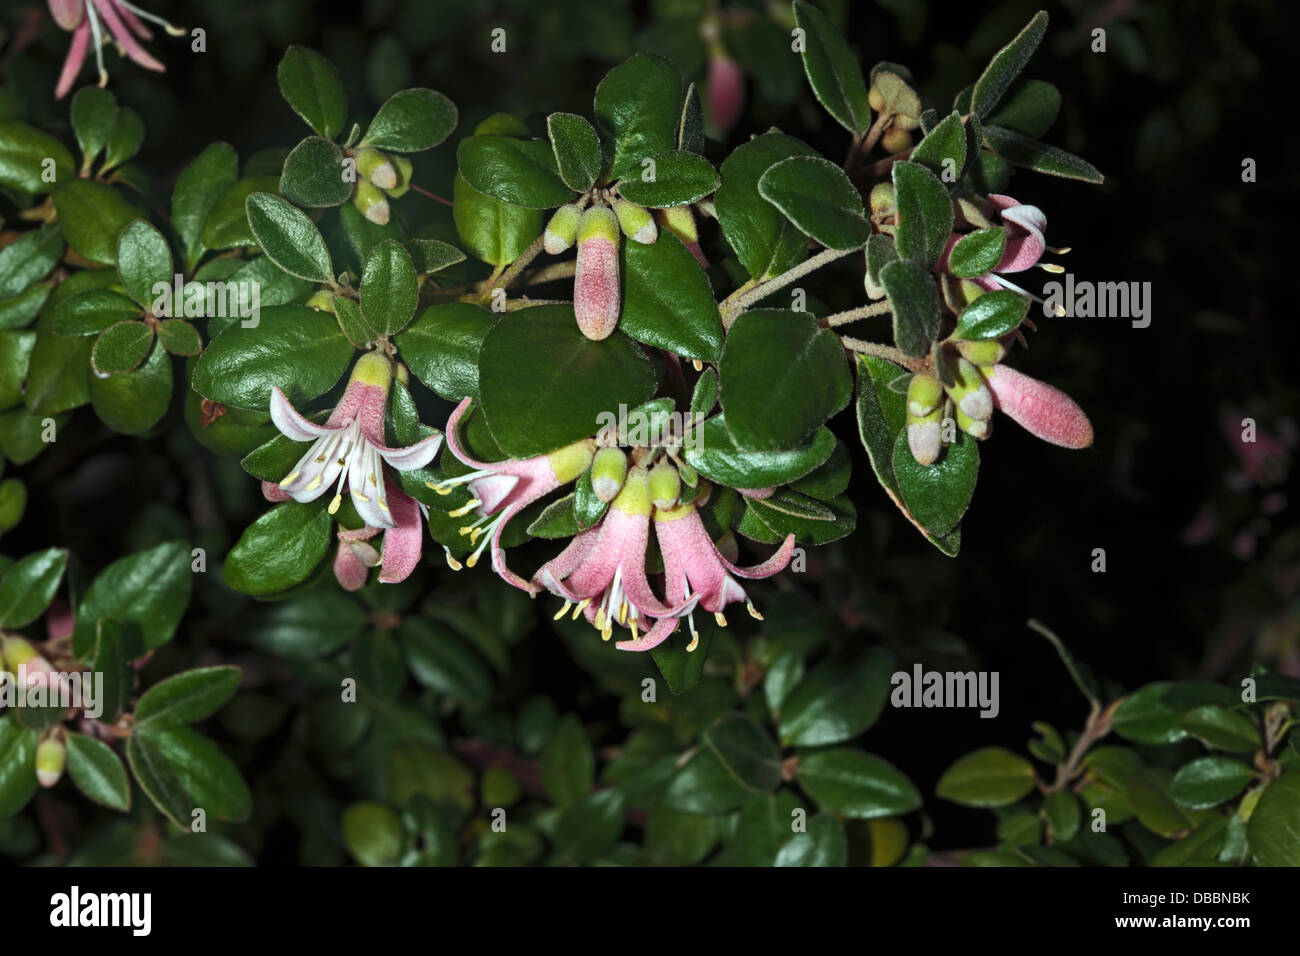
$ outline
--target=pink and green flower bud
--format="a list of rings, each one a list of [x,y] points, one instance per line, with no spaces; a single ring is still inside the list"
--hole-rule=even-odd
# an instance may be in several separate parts
[[[674,508],[680,500],[682,483],[678,470],[671,461],[663,460],[654,466],[649,473],[650,492],[653,503],[657,509],[664,511]]]
[[[388,156],[379,150],[367,147],[358,150],[355,156],[357,171],[367,180],[381,190],[390,190],[398,184],[398,177],[396,169],[390,161]]]
[[[577,236],[581,212],[576,204],[570,203],[559,207],[552,216],[545,229],[543,241],[545,251],[552,255],[560,255],[572,246]]]
[[[1038,438],[1061,447],[1076,449],[1086,448],[1093,443],[1093,429],[1085,413],[1069,396],[1054,387],[1004,365],[996,365],[988,374],[988,385],[997,408]]]
[[[974,364],[964,358],[959,357],[954,364],[954,384],[948,388],[948,393],[962,413],[977,421],[986,421],[991,418],[994,408],[992,395],[979,370]]]
[[[1000,341],[993,339],[988,340],[959,340],[955,343],[957,351],[963,358],[977,366],[987,367],[995,365],[1005,356],[1007,350]]]
[[[318,311],[323,311],[334,314],[333,293],[322,290],[313,294],[306,302],[306,306],[314,309]]]
[[[578,229],[574,297],[575,316],[580,329],[587,338],[598,341],[609,337],[617,327],[621,304],[618,245],[620,230],[615,214],[604,206],[595,206],[583,212]]]
[[[11,672],[16,673],[19,667],[37,661],[39,665],[45,663],[39,652],[30,642],[23,638],[15,636],[5,636],[0,644],[0,652],[7,667]]]
[[[387,190],[390,198],[399,198],[409,191],[413,169],[413,164],[407,157],[394,155],[390,157],[396,171],[396,184]]]
[[[50,737],[40,742],[37,747],[35,758],[35,766],[38,783],[43,787],[48,788],[53,787],[60,779],[64,771],[66,760],[66,748],[63,742],[56,737]]]
[[[652,244],[658,239],[658,231],[652,214],[646,208],[622,199],[615,199],[613,208],[621,229],[629,239],[642,244]]]
[[[606,503],[613,501],[623,488],[628,472],[628,463],[626,454],[620,449],[613,447],[604,447],[597,450],[591,464],[591,483],[593,491],[599,501]]]
[[[886,182],[881,182],[874,186],[869,195],[869,206],[873,215],[883,215],[892,214],[895,210],[895,197],[893,184]]]
[[[907,129],[901,128],[900,121],[906,121],[900,114],[895,121],[895,125],[884,134],[881,140],[882,145],[887,152],[891,154],[903,152],[912,146],[913,140],[911,132]]]
[[[983,440],[991,434],[991,420],[975,420],[958,408],[954,408],[954,415],[955,421],[959,429],[978,440]]]
[[[385,193],[367,180],[359,180],[356,185],[356,189],[353,200],[354,205],[367,220],[377,225],[386,225],[390,219],[390,208]]]
[[[386,395],[390,387],[393,375],[393,363],[388,357],[380,352],[372,351],[361,356],[355,364],[348,383],[349,389],[355,383],[382,388]]]
[[[908,414],[915,418],[920,418],[928,415],[937,409],[943,400],[944,388],[939,379],[931,374],[922,372],[914,375],[908,384],[907,401]]]

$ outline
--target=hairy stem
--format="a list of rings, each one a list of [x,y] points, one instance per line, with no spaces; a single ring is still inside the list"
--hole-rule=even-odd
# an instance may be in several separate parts
[[[829,328],[833,328],[865,318],[890,314],[892,310],[887,299],[883,301],[863,306],[855,309],[833,314],[822,320],[822,324]]]
[[[856,248],[846,250],[826,249],[787,271],[763,282],[743,292],[738,290],[726,299],[719,308],[724,330],[729,330],[734,321],[750,306],[804,276],[830,262],[862,250]]]

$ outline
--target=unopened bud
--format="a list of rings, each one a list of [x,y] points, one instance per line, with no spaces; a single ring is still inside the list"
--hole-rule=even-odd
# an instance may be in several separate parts
[[[396,184],[387,190],[391,198],[398,198],[405,194],[410,189],[413,164],[408,157],[394,155],[390,157],[396,171],[397,179]]]
[[[386,225],[390,218],[390,210],[387,198],[383,191],[366,180],[359,180],[356,185],[356,189],[353,201],[355,206],[368,221],[378,225]]]
[[[911,132],[896,125],[888,130],[882,137],[881,142],[886,152],[893,154],[902,152],[910,148],[913,142]]]
[[[907,392],[908,414],[917,418],[928,415],[936,409],[942,400],[944,391],[942,384],[936,376],[922,372],[914,375],[909,383]]]
[[[734,127],[743,109],[745,97],[744,75],[740,65],[723,51],[717,49],[708,61],[707,96],[709,116],[719,131],[725,134]]]
[[[668,510],[676,506],[680,498],[681,492],[681,480],[677,468],[669,460],[663,460],[653,467],[649,472],[650,494],[655,507],[661,510]]]
[[[584,335],[591,340],[603,340],[613,333],[618,323],[621,304],[618,245],[620,232],[616,216],[606,206],[594,206],[583,212],[578,228],[574,294],[574,307],[577,324]]]
[[[63,742],[54,736],[40,742],[36,748],[35,763],[37,779],[40,785],[46,788],[53,787],[59,780],[63,773],[66,761],[66,748]]]
[[[954,385],[948,388],[948,392],[960,411],[977,421],[986,421],[993,415],[993,398],[981,374],[976,366],[964,358],[958,358],[954,365]]]
[[[604,447],[597,450],[591,463],[591,486],[598,500],[605,503],[612,502],[622,489],[628,472],[627,455],[621,450],[614,447]]]
[[[1006,349],[1001,342],[995,339],[978,341],[972,340],[959,340],[955,342],[957,350],[963,358],[977,366],[991,366],[996,364],[1006,355]]]
[[[552,216],[544,231],[544,248],[547,253],[553,255],[561,254],[571,247],[576,239],[581,213],[577,205],[570,203],[559,207]]]
[[[1054,387],[1003,365],[997,365],[988,374],[989,387],[999,409],[1037,437],[1061,447],[1078,449],[1090,446],[1093,441],[1093,429],[1085,413],[1069,396]]]
[[[322,290],[315,293],[306,301],[305,305],[318,311],[324,311],[333,314],[335,311],[333,303],[334,294],[330,292]]]
[[[987,438],[991,432],[991,420],[975,420],[958,408],[954,408],[954,415],[957,426],[964,432],[979,440]]]
[[[926,466],[933,464],[938,458],[942,449],[941,410],[937,408],[926,417],[914,421],[909,419],[907,426],[908,443],[910,451],[917,463]]]
[[[646,208],[622,199],[616,199],[613,208],[623,233],[633,241],[643,244],[652,244],[658,239],[658,231],[653,216]]]
[[[376,149],[366,147],[357,151],[355,158],[357,171],[374,185],[379,188],[385,190],[391,189],[397,185],[397,172],[387,155]]]
[[[41,660],[40,654],[30,642],[23,638],[15,636],[5,636],[0,644],[4,660],[11,671],[16,672],[19,667],[34,660]]]
[[[872,213],[876,215],[886,215],[895,212],[895,197],[892,183],[882,182],[875,185],[871,190],[869,196],[869,205]]]

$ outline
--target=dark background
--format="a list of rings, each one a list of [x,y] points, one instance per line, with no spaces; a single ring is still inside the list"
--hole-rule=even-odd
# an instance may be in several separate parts
[[[1002,710],[996,721],[969,712],[887,710],[866,744],[914,777],[937,828],[936,849],[988,844],[989,816],[932,799],[934,780],[955,757],[981,745],[1002,744],[1022,752],[1033,719],[1078,729],[1087,711],[1049,644],[1025,628],[1030,616],[1042,620],[1114,688],[1189,676],[1235,682],[1256,659],[1300,675],[1300,635],[1296,602],[1300,549],[1289,485],[1290,454],[1274,454],[1266,473],[1243,468],[1239,421],[1248,416],[1283,445],[1295,442],[1296,382],[1286,329],[1297,320],[1280,299],[1294,245],[1288,237],[1296,181],[1291,123],[1274,70],[1293,54],[1286,5],[1263,2],[1130,2],[1049,2],[1050,33],[1026,74],[1058,85],[1065,105],[1047,140],[1088,158],[1108,176],[1101,188],[1019,172],[1008,191],[1049,214],[1048,243],[1074,249],[1059,261],[1080,280],[1152,282],[1151,327],[1137,330],[1125,319],[1044,320],[1018,366],[1072,394],[1091,416],[1098,440],[1087,452],[1069,452],[1039,443],[1005,420],[983,450],[984,468],[955,561],[922,541],[875,486],[848,415],[838,429],[856,452],[854,490],[860,517],[856,534],[817,553],[807,581],[787,582],[840,609],[863,642],[885,641],[907,669],[915,659],[938,668],[999,670]],[[491,111],[590,113],[590,94],[603,72],[637,48],[671,48],[660,14],[673,12],[673,2],[625,10],[615,3],[245,2],[149,3],[177,23],[207,28],[207,54],[189,56],[186,39],[156,38],[150,49],[168,65],[165,85],[129,64],[113,63],[111,89],[146,119],[146,171],[164,185],[209,141],[227,139],[244,159],[260,148],[292,145],[305,131],[275,91],[275,64],[290,42],[317,47],[339,65],[359,120],[399,86],[426,85],[448,94],[462,110],[457,139]],[[96,570],[128,549],[145,513],[175,521],[193,506],[193,482],[237,482],[224,469],[200,479],[212,456],[179,461],[175,439],[116,439],[83,412],[53,453],[33,464],[28,521],[5,543],[19,553],[58,541]],[[910,66],[923,94],[940,112],[1042,3],[835,3],[865,67],[883,58]],[[727,144],[777,124],[839,159],[847,135],[814,108],[805,86],[792,103],[772,102],[750,80],[752,105]],[[66,136],[66,106],[49,96],[67,40],[49,29],[10,84],[39,89],[29,121]],[[538,688],[600,710],[613,704],[588,695],[581,671],[549,640],[531,675]],[[448,197],[455,152],[446,146],[418,158],[416,183]],[[196,606],[197,627],[215,644],[240,640],[224,615]],[[861,286],[823,278],[816,293],[839,309],[852,304]],[[218,537],[227,541],[258,508],[251,487]],[[265,862],[292,862],[293,840],[286,833],[258,855]],[[490,54],[488,31],[506,27],[509,53]],[[446,209],[429,200],[404,215],[446,219]],[[1088,50],[1093,26],[1107,29],[1107,53]],[[1244,157],[1258,161],[1258,182],[1240,180]],[[6,0],[11,29],[31,5]],[[1105,548],[1106,572],[1092,572],[1093,548]],[[701,62],[679,63],[698,80]],[[1025,274],[1031,290],[1050,277]]]

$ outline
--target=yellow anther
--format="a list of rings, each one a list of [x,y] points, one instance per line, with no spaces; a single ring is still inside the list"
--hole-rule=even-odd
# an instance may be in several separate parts
[[[300,472],[295,470],[278,484],[283,488],[290,484],[299,476]]]
[[[631,638],[634,642],[639,639],[639,634],[635,618],[633,618],[629,625],[631,633]]]
[[[370,499],[360,493],[353,490],[352,492],[352,496],[354,499],[363,503],[369,503]]]
[[[326,459],[326,454],[322,454],[315,459],[314,458],[315,463],[323,463]]]
[[[699,644],[700,638],[697,632],[692,631],[692,639],[687,645],[686,650],[688,653],[696,650]]]
[[[304,491],[312,491],[322,483],[322,479],[321,475],[317,475],[310,481]]]
[[[463,567],[462,563],[453,556],[449,548],[444,545],[444,549],[448,566],[454,571],[460,571]]]
[[[703,370],[703,365],[702,361],[697,359],[693,359],[692,362],[694,369],[698,372]]]
[[[368,482],[372,485],[376,485],[377,481],[375,473],[371,472],[368,476]]]
[[[627,624],[628,614],[628,605],[626,601],[623,601],[620,608],[618,616],[618,620],[620,624],[625,625]]]
[[[746,607],[751,617],[756,620],[763,621],[765,616],[757,610],[752,603],[747,602]]]
[[[472,499],[469,503],[448,513],[452,518],[460,517],[472,511],[482,503],[479,499]]]
[[[715,612],[714,617],[719,627],[725,628],[727,624],[726,618],[720,610],[719,612]]]
[[[612,621],[607,620],[601,631],[602,640],[606,641],[610,640],[612,633]]]
[[[598,629],[603,630],[605,625],[605,611],[603,607],[597,610],[593,623],[594,626]]]
[[[379,506],[385,513],[389,512],[389,508],[383,498],[380,498],[378,501]]]
[[[336,494],[328,508],[328,513],[332,515],[336,513],[341,504],[341,494]]]
[[[465,563],[467,567],[472,568],[476,565],[480,556],[480,552],[473,553],[467,558]]]
[[[444,485],[440,483],[430,482],[426,482],[426,485],[440,495],[444,496],[449,494],[454,490],[454,486]]]
[[[1060,274],[1065,272],[1064,267],[1053,263],[1039,263],[1039,265],[1043,270],[1053,274]]]
[[[577,605],[574,609],[572,619],[577,621],[577,619],[590,603],[590,599],[585,599],[580,602]]]
[[[554,615],[553,620],[558,621],[569,611],[572,606],[572,602],[568,600],[565,600],[563,607]]]

